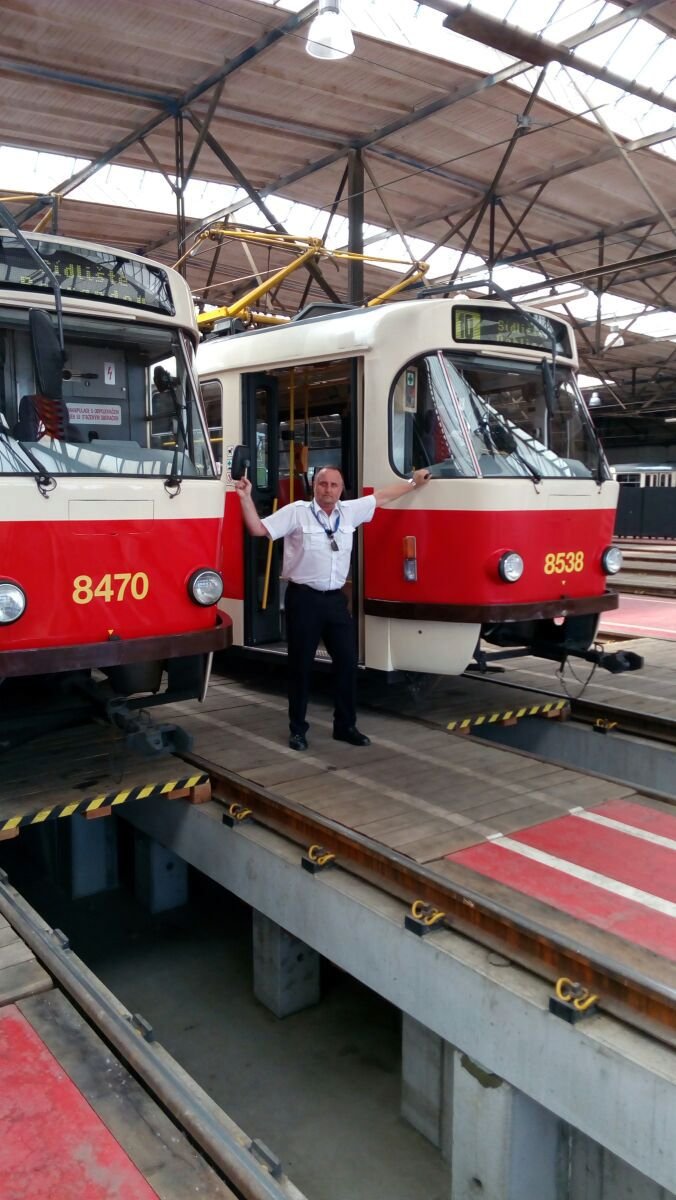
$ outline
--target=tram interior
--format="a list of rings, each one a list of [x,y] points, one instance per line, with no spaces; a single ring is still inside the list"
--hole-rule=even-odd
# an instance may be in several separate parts
[[[181,476],[212,473],[193,391],[185,348],[178,331],[122,322],[67,316],[64,321],[65,353],[61,398],[41,395],[34,363],[26,311],[7,310],[0,317],[0,474],[32,474],[39,467],[51,474],[104,475],[167,475],[174,470],[178,442],[178,471]]]
[[[349,359],[302,365],[299,369],[280,368],[255,377],[255,387],[249,393],[250,411],[249,442],[252,448],[255,434],[255,462],[251,474],[256,505],[260,515],[266,516],[287,503],[311,498],[314,473],[323,466],[335,466],[343,472],[348,497],[355,495],[356,478],[353,448],[353,410],[355,362]],[[248,616],[245,639],[249,645],[265,645],[268,649],[285,647],[283,603],[285,584],[281,577],[283,544],[260,539],[250,539],[248,546],[247,578]],[[202,388],[214,451],[218,451],[219,430],[215,423],[214,397]]]

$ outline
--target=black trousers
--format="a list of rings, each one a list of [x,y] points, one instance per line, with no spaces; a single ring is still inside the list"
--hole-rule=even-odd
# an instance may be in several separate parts
[[[324,592],[290,582],[287,586],[285,601],[289,680],[288,689],[290,730],[292,734],[305,734],[309,727],[306,716],[311,674],[318,645],[322,638],[332,661],[334,682],[334,728],[342,732],[356,725],[356,670],[357,666],[354,627],[348,608],[346,595],[340,590]]]

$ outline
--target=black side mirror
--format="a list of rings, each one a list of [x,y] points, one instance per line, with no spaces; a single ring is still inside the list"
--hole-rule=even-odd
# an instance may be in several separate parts
[[[230,469],[230,475],[233,480],[239,480],[244,477],[245,472],[249,467],[251,458],[249,448],[243,445],[238,445],[234,447]]]
[[[558,389],[555,378],[555,373],[551,363],[546,360],[542,360],[542,369],[546,408],[550,416],[554,415],[556,408],[556,401]]]
[[[37,392],[51,399],[58,400],[62,399],[62,377],[64,358],[58,335],[48,314],[40,309],[30,309],[29,314],[29,322],[31,345]]]
[[[490,435],[494,445],[498,452],[508,455],[514,452],[517,447],[516,439],[510,429],[499,421],[494,421],[489,424]]]

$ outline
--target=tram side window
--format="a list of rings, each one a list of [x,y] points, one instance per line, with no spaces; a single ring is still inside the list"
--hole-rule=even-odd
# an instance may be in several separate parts
[[[209,380],[201,383],[200,390],[205,413],[209,439],[216,462],[222,463],[223,443],[222,416],[222,388],[219,380]]]
[[[408,475],[414,470],[427,467],[435,477],[472,476],[476,473],[462,428],[461,420],[439,355],[428,355],[409,363],[396,378],[390,397],[391,464],[402,475]]]

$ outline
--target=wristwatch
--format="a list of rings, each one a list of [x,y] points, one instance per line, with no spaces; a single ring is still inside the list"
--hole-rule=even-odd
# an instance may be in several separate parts
[[[415,488],[417,486],[414,478],[409,478],[408,481],[409,485]]]

